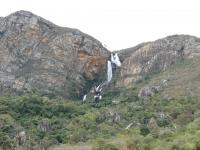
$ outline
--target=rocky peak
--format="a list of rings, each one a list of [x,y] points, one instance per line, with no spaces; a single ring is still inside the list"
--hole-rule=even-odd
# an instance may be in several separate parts
[[[194,57],[199,57],[200,55],[200,39],[196,37],[187,35],[172,35],[174,36],[169,36],[165,38],[157,40],[153,42],[144,43],[132,48],[126,49],[118,52],[120,57],[122,58],[123,63],[119,74],[120,78],[121,79],[117,81],[117,87],[127,87],[134,86],[135,83],[140,80],[144,77],[154,73],[159,72],[165,70],[174,64],[178,61],[185,59],[190,59]]]
[[[98,74],[102,72],[106,65],[106,61],[110,52],[102,46],[100,42],[92,37],[76,29],[60,27],[38,16],[26,11],[19,11],[0,19],[0,81],[2,88],[13,88],[20,91],[26,89],[38,88],[49,91],[47,89],[57,88],[61,89],[66,97],[70,97],[73,95],[80,96],[86,89],[87,80],[91,82],[97,78]]]
[[[36,88],[48,91],[50,89],[57,90],[57,95],[60,91],[65,97],[79,96],[83,96],[96,81],[98,81],[99,77],[106,77],[105,73],[106,63],[111,53],[96,39],[76,29],[60,27],[30,12],[24,11],[18,11],[6,17],[0,17],[0,80],[1,88],[10,88],[18,91],[29,90]],[[116,87],[130,87],[143,78],[153,73],[165,70],[180,60],[189,59],[200,56],[200,39],[196,37],[187,35],[175,35],[154,41],[140,44],[135,47],[122,50],[118,52],[122,65],[117,72],[117,76]]]
[[[45,23],[49,26],[54,27],[56,27],[56,25],[52,23],[51,22],[44,19],[32,13],[27,11],[21,10],[22,11],[18,11],[14,13],[13,13],[6,17],[7,22],[11,24],[16,24],[27,25],[31,26],[29,25],[36,25],[40,23]]]

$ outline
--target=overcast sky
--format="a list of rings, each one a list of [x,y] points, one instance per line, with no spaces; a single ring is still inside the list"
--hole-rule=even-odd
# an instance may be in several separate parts
[[[188,34],[200,37],[200,4],[199,0],[2,0],[1,3],[0,16],[6,16],[11,13],[20,10],[25,10],[30,11],[58,25],[73,28],[77,28],[101,41],[103,44],[107,45],[107,48],[111,50],[118,50],[134,46],[142,42],[151,41],[173,34]]]

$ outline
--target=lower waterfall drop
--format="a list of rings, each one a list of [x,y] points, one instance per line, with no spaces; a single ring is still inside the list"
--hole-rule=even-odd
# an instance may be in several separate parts
[[[111,61],[108,60],[107,63],[107,82],[109,83],[112,79],[112,66]]]

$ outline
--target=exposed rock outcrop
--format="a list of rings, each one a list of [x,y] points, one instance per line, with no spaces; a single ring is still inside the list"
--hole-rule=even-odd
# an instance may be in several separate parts
[[[146,86],[148,87],[143,87],[140,91],[139,90],[138,97],[141,98],[145,99],[154,95],[160,91],[161,87],[159,86],[150,86],[152,87]]]
[[[178,61],[184,59],[190,59],[200,55],[200,39],[192,36],[186,35],[173,35],[175,36],[171,36],[161,39],[157,40],[154,42],[150,42],[141,44],[135,47],[119,51],[118,52],[121,59],[123,61],[121,69],[119,75],[119,79],[116,85],[118,87],[129,87],[134,86],[135,82],[142,79],[144,77],[156,72],[159,72],[165,70]]]
[[[44,119],[40,121],[38,125],[38,128],[43,132],[48,132],[50,129],[50,123],[48,119]]]
[[[91,81],[95,79],[98,74],[106,67],[106,62],[110,52],[102,46],[100,42],[88,35],[83,33],[77,29],[73,29],[60,27],[44,19],[29,12],[23,11],[19,11],[4,18],[0,18],[0,83],[3,88],[13,88],[20,91],[27,89],[37,88],[45,90],[56,87],[62,89],[65,97],[80,96],[84,90],[87,81]]]
[[[121,122],[122,118],[122,114],[117,112],[112,111],[114,110],[109,109],[108,110],[101,112],[101,113],[98,117],[97,121],[101,122],[103,120],[107,120],[108,122],[117,123]]]
[[[26,143],[27,137],[25,136],[27,136],[25,131],[23,131],[19,132],[19,133],[16,137],[16,142],[18,148],[18,146],[22,146]]]
[[[46,93],[53,91],[57,91],[55,95],[59,95],[70,98],[83,96],[95,82],[92,81],[98,81],[98,76],[106,76],[104,71],[106,71],[106,62],[110,56],[110,52],[102,46],[100,42],[88,35],[76,29],[66,28],[60,27],[44,19],[29,12],[23,11],[19,11],[6,17],[0,17],[0,88],[3,89],[5,88],[14,89],[18,91],[30,90],[34,88],[38,88]],[[117,81],[114,82],[116,87],[132,87],[137,82],[145,77],[157,72],[165,70],[180,60],[193,58],[200,55],[200,39],[189,35],[174,35],[151,42],[143,43],[135,47],[118,51],[119,57],[122,62],[122,66],[117,71]],[[147,91],[146,95],[149,95]]]
[[[157,130],[159,127],[156,120],[152,117],[149,121],[147,125],[147,126],[150,131]]]

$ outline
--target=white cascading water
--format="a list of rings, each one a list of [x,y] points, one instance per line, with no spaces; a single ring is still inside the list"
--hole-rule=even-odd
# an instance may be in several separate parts
[[[112,79],[112,68],[111,61],[108,60],[107,63],[107,82],[109,83]]]
[[[119,67],[121,67],[121,63],[117,53],[115,53],[114,58],[115,64]]]
[[[114,56],[111,52],[111,62],[115,64],[116,66],[121,67],[121,63],[117,53],[114,54]]]
[[[85,102],[87,97],[86,93],[83,97],[82,101]]]

